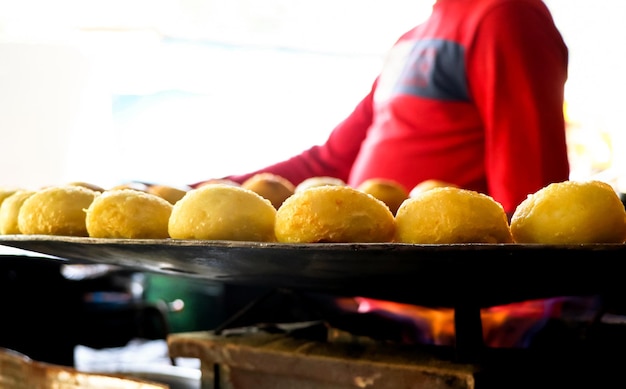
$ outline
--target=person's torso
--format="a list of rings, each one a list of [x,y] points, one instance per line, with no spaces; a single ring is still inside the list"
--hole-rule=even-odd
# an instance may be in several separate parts
[[[390,51],[376,85],[373,109],[373,122],[349,178],[349,183],[355,185],[369,178],[384,177],[393,179],[403,184],[409,190],[419,182],[429,179],[437,179],[454,183],[465,188],[486,192],[486,182],[484,162],[484,131],[481,116],[473,102],[468,84],[466,59],[476,28],[484,13],[494,4],[494,0],[441,0],[433,7],[433,12],[428,20],[405,34]]]

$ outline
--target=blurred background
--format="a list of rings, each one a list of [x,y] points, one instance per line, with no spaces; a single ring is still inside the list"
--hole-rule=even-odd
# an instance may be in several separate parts
[[[127,0],[123,1],[81,0],[0,0],[0,165],[0,187],[38,188],[48,185],[82,180],[105,188],[132,180],[177,185],[244,172],[294,154],[313,144],[324,141],[331,129],[352,110],[369,88],[380,67],[385,52],[402,32],[427,16],[433,0],[316,0]],[[626,5],[618,0],[551,0],[547,3],[570,49],[570,76],[565,90],[573,178],[599,177],[626,191],[626,135],[623,122],[626,52],[620,48],[625,32]]]

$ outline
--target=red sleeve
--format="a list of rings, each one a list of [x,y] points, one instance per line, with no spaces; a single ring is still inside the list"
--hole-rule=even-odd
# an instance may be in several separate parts
[[[567,180],[569,176],[563,109],[564,97],[564,85],[567,78],[568,51],[547,10],[530,5],[524,1],[509,1],[491,10],[480,24],[474,42],[468,51],[468,77],[472,95],[484,121],[486,136],[486,167],[489,193],[498,199],[507,211],[512,211],[528,195],[552,182]]]
[[[316,145],[289,159],[246,174],[230,176],[224,178],[240,183],[258,173],[269,172],[284,177],[296,185],[308,178],[322,176],[332,176],[346,181],[372,120],[372,98],[374,87],[370,92],[356,107],[351,114],[334,128],[326,142],[322,145]],[[203,182],[190,185],[196,187]]]

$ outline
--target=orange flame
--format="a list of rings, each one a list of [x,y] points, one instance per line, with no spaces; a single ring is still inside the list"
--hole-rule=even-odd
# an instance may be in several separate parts
[[[582,310],[590,310],[590,300],[578,298],[554,298],[550,299],[533,300],[482,309],[481,314],[484,342],[487,347],[504,348],[525,347],[529,337],[544,326],[548,319],[561,316],[564,304],[574,301],[580,304]],[[409,324],[410,331],[402,335],[407,343],[423,343],[437,345],[455,345],[454,309],[448,308],[432,308],[360,297],[352,299],[342,299],[337,301],[340,307],[346,310],[351,310],[361,313],[374,313],[395,320],[399,320]]]

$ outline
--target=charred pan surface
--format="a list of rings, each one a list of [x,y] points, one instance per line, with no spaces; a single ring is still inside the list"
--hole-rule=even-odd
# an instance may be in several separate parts
[[[317,243],[313,244],[292,244],[225,241],[104,239],[46,236],[0,235],[0,244],[53,256],[74,263],[102,263],[122,266],[133,269],[177,274],[234,284],[266,286],[349,296],[361,296],[436,307],[456,307],[460,305],[487,307],[533,299],[559,296],[618,295],[622,294],[621,263],[626,256],[626,244],[545,245],[497,244],[457,244],[447,245]]]

